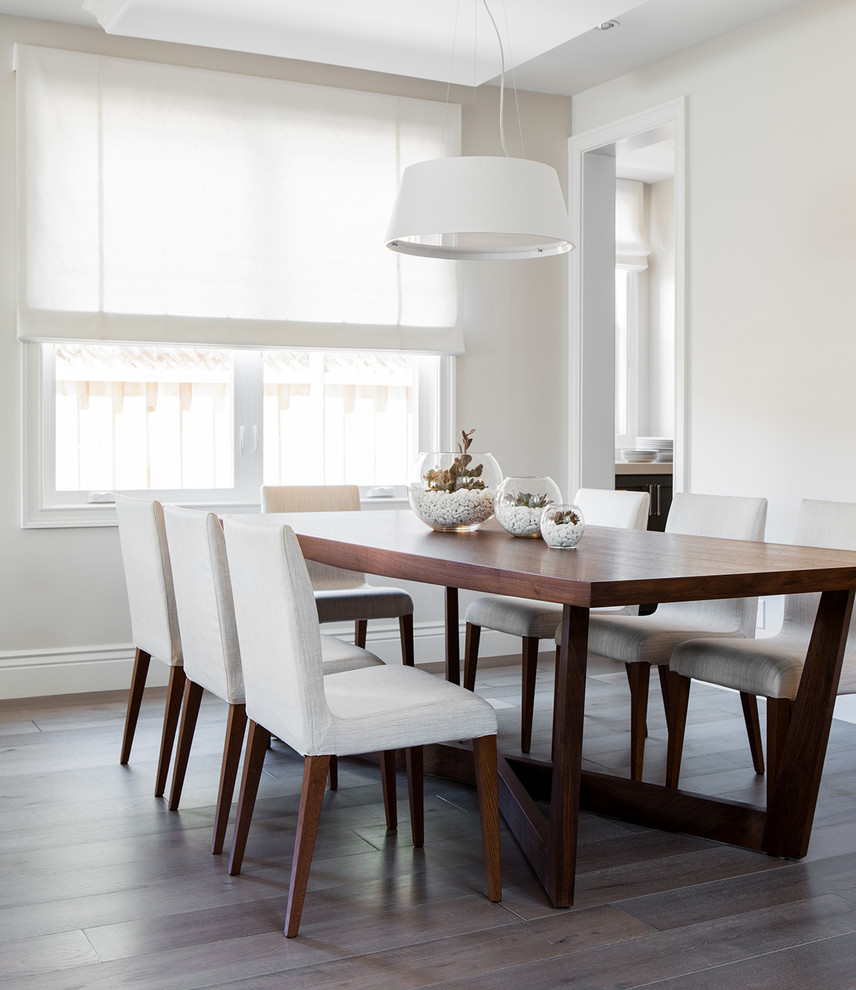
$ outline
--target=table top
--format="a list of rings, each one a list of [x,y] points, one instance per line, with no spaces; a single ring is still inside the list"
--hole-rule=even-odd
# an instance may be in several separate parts
[[[856,552],[686,536],[655,532],[589,527],[576,550],[551,550],[541,540],[512,538],[494,520],[470,535],[430,531],[409,509],[372,511],[268,514],[265,520],[291,525],[307,558],[341,567],[398,579],[588,607],[825,591],[856,588]]]

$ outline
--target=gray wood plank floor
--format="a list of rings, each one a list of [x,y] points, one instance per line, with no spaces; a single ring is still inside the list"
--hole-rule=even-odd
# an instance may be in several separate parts
[[[539,990],[543,988],[755,988],[843,990],[856,987],[856,725],[835,721],[809,856],[801,863],[583,814],[574,908],[553,910],[509,833],[503,831],[503,902],[492,905],[485,896],[475,793],[462,785],[426,778],[425,849],[410,846],[405,778],[399,778],[399,831],[386,832],[377,767],[358,760],[341,761],[338,792],[327,794],[299,939],[285,940],[282,931],[302,761],[279,741],[269,751],[242,874],[230,879],[225,858],[208,854],[224,726],[225,706],[205,696],[180,811],[172,813],[152,793],[164,693],[153,689],[146,696],[130,765],[119,767],[118,756],[126,696],[122,692],[0,702],[0,987],[33,990],[342,988],[388,990],[425,987]],[[736,695],[697,685],[693,690],[682,787],[762,803],[764,783],[751,769]],[[584,758],[588,767],[627,773],[628,693],[623,668],[591,658]],[[519,736],[520,666],[501,658],[481,664],[478,688],[499,710],[502,749],[516,752]],[[666,737],[656,677],[652,681],[646,779],[662,780]],[[550,656],[542,654],[533,753],[548,754],[553,669]]]

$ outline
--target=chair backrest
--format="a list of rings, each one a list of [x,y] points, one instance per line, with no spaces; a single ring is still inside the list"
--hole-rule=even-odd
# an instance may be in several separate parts
[[[315,601],[305,562],[292,529],[262,516],[237,515],[225,517],[224,528],[243,669],[247,714],[304,756],[318,754],[333,720],[324,696],[321,641]]]
[[[796,517],[792,541],[794,545],[849,550],[856,550],[856,503],[849,503],[806,499],[801,502]],[[787,595],[784,601],[784,614],[782,634],[806,644],[810,638],[819,602],[819,594]],[[848,661],[856,657],[856,608],[853,609],[848,640]]]
[[[315,511],[358,511],[360,507],[359,490],[356,485],[327,485],[323,486],[261,486],[261,509],[264,513]],[[313,589],[318,590],[343,590],[362,586],[365,582],[365,576],[362,572],[351,571],[312,561],[306,561]]]
[[[712,537],[735,540],[764,541],[767,510],[767,499],[761,498],[683,493],[674,495],[665,527],[666,533]],[[693,616],[705,622],[710,629],[751,638],[754,634],[757,620],[757,598],[739,598],[709,601],[661,604],[655,614],[677,625]]]
[[[216,515],[207,511],[165,506],[164,516],[171,560],[178,618],[181,635],[185,673],[190,680],[231,704],[244,703],[243,678],[226,550],[222,527]]]
[[[582,488],[577,491],[574,502],[582,511],[584,520],[587,525],[629,529],[645,529],[647,525],[650,501],[650,495],[646,492]]]
[[[164,523],[163,509],[159,501],[116,496],[116,508],[123,565],[126,581],[134,645],[154,658],[173,666],[182,665],[182,653],[171,566]]]

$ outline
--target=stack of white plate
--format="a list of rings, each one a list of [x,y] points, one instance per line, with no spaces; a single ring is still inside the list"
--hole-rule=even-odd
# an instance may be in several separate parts
[[[674,439],[662,437],[638,437],[636,445],[637,450],[656,451],[657,455],[656,459],[660,462],[673,462]]]
[[[658,456],[658,452],[654,450],[643,450],[638,448],[636,449],[627,449],[621,451],[621,456],[626,462],[635,463],[650,463],[655,461]]]

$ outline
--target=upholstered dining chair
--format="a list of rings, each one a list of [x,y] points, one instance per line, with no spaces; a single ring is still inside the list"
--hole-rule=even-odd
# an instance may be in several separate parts
[[[126,583],[135,656],[119,763],[128,764],[150,662],[153,657],[169,665],[168,687],[156,776],[155,795],[159,797],[164,793],[179,715],[185,678],[172,575],[162,507],[159,501],[115,496],[122,560]]]
[[[368,583],[364,574],[312,561],[306,561],[321,623],[353,621],[355,625],[354,643],[365,648],[368,619],[398,618],[403,664],[410,666],[414,665],[413,616],[413,601],[409,594],[398,588],[376,586]],[[261,486],[261,508],[263,513],[314,511],[356,511],[360,509],[359,488],[355,485],[327,485],[323,486]]]
[[[729,639],[694,639],[679,645],[672,654],[669,665],[669,738],[666,786],[678,787],[691,679],[734,689],[755,702],[755,696],[765,697],[767,712],[767,778],[768,800],[772,794],[777,766],[798,688],[818,606],[819,594],[785,596],[782,628],[777,635],[757,640]],[[818,500],[802,500],[797,513],[792,542],[801,546],[856,550],[856,504]],[[854,608],[838,689],[838,695],[856,694],[856,612]]]
[[[631,736],[630,769],[632,780],[642,779],[647,721],[648,692],[651,666],[657,666],[666,705],[668,663],[673,651],[683,641],[701,637],[754,637],[757,607],[756,597],[693,602],[661,603],[652,615],[601,614],[592,610],[589,623],[588,653],[624,663],[629,681],[631,701]],[[673,498],[665,528],[666,533],[751,541],[763,541],[768,500],[760,498],[680,493]]]
[[[305,757],[284,934],[291,937],[298,933],[330,757],[406,749],[413,844],[421,847],[423,840],[422,776],[422,746],[447,740],[473,739],[488,895],[495,902],[501,898],[496,749],[497,716],[488,702],[443,679],[404,665],[383,665],[322,676],[319,624],[309,575],[292,528],[261,517],[228,516],[224,522],[244,676],[249,730],[229,874],[239,874],[268,739],[273,733]]]
[[[246,724],[243,676],[223,529],[215,513],[166,505],[164,515],[173,574],[177,612],[183,647],[185,682],[181,719],[169,801],[170,810],[178,810],[203,691],[207,691],[229,704],[227,724],[211,850],[214,855],[222,852]],[[381,664],[380,660],[367,651],[329,636],[321,636],[322,670],[327,673]],[[336,785],[335,768],[331,766],[331,787]]]
[[[544,639],[553,639],[562,620],[562,607],[537,601],[510,597],[486,596],[473,600],[465,611],[464,687],[474,691],[477,668],[481,628],[493,629],[522,639],[521,751],[529,753],[531,746],[539,642]],[[586,525],[631,529],[644,529],[647,525],[650,497],[648,493],[581,488],[573,501],[582,511]]]

